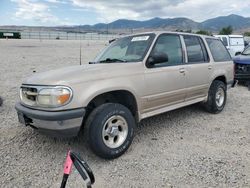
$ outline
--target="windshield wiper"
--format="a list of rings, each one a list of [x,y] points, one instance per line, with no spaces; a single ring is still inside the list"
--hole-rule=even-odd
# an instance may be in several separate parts
[[[123,63],[124,62],[128,62],[126,60],[114,58],[107,58],[104,60],[98,61],[101,63],[115,63],[119,62]]]

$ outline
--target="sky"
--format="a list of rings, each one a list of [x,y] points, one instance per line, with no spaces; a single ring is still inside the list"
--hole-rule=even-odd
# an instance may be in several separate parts
[[[108,23],[120,19],[147,20],[156,17],[166,18],[181,17],[186,17],[198,22],[219,16],[225,16],[231,14],[237,14],[246,17],[250,17],[250,0],[105,0],[107,1],[99,0],[0,0],[0,25],[16,25],[39,26],[77,25],[83,25],[88,24],[92,25],[98,23]]]

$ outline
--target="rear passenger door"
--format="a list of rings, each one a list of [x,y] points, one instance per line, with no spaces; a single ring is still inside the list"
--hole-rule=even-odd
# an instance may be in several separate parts
[[[182,102],[185,100],[186,92],[186,86],[184,57],[181,39],[179,35],[175,34],[161,34],[156,41],[152,50],[148,58],[149,59],[153,54],[158,53],[166,54],[168,57],[168,61],[157,64],[151,67],[146,67],[145,72],[146,89],[144,99],[146,102],[144,109],[144,113],[160,109],[164,112],[164,107],[174,105]]]
[[[209,79],[213,68],[211,63],[210,62],[207,50],[206,49],[204,42],[202,38],[198,36],[188,35],[183,35],[184,42],[186,49],[186,63],[187,65],[185,69],[186,73],[187,85],[187,92],[186,99],[184,100],[188,101],[197,99],[198,100],[203,97],[207,96],[208,91],[209,87]]]

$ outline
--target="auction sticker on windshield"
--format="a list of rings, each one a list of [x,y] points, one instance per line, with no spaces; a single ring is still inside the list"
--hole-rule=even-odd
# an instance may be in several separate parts
[[[131,41],[133,42],[138,41],[147,41],[149,38],[149,36],[136,36],[138,37],[133,37]]]

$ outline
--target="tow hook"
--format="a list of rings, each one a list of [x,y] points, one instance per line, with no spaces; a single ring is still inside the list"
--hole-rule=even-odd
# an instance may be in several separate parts
[[[232,88],[233,88],[238,84],[238,80],[234,80],[233,85],[232,83]]]

